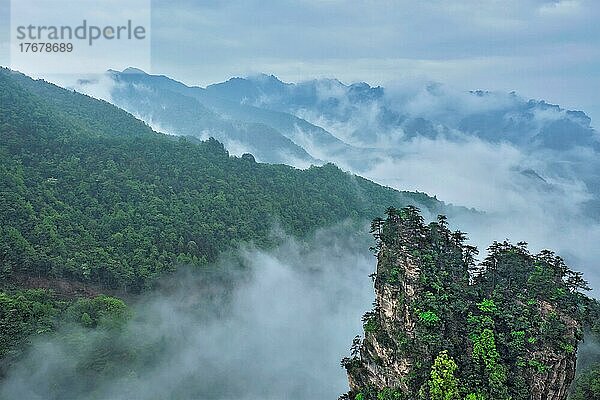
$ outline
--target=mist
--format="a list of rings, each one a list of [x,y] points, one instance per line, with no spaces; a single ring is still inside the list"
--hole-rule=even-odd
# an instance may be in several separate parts
[[[425,192],[447,203],[474,208],[485,213],[481,215],[466,213],[452,215],[451,221],[457,228],[467,232],[472,243],[478,246],[485,257],[485,248],[495,240],[526,241],[534,252],[549,248],[562,256],[571,267],[582,272],[595,290],[591,295],[596,297],[600,282],[598,263],[600,256],[600,218],[597,207],[589,207],[600,200],[598,152],[591,146],[576,146],[555,149],[523,144],[538,135],[543,128],[563,118],[580,118],[555,107],[542,104],[539,108],[526,109],[531,103],[513,93],[472,93],[432,82],[393,82],[382,98],[360,102],[350,102],[348,92],[341,94],[325,85],[316,85],[321,100],[311,107],[290,107],[289,111],[324,128],[342,140],[362,148],[375,147],[375,152],[366,152],[362,163],[352,162],[336,153],[319,154],[346,170],[400,190],[413,190]],[[462,131],[460,121],[473,115],[499,115],[499,121],[517,121],[518,132],[502,132],[500,137],[487,137],[484,131],[480,136]],[[392,110],[410,119],[425,118],[430,122],[428,134],[415,135],[406,124],[385,124],[386,116]],[[564,131],[565,138],[576,133]],[[596,132],[593,140],[599,140]]]
[[[426,80],[418,80],[390,82],[382,93],[377,87],[363,97],[356,94],[366,89],[363,83],[358,85],[358,91],[336,80],[306,82],[284,87],[284,92],[269,93],[266,85],[258,98],[241,101],[259,107],[290,113],[324,129],[356,150],[351,155],[312,141],[312,135],[295,132],[295,138],[302,138],[301,146],[317,159],[335,163],[343,169],[397,189],[421,191],[450,204],[474,208],[486,214],[477,216],[467,213],[452,216],[455,227],[469,233],[472,242],[483,251],[493,240],[527,241],[534,252],[548,247],[562,256],[573,269],[582,271],[595,289],[600,287],[600,274],[597,267],[600,251],[597,245],[600,240],[600,164],[596,145],[600,142],[596,132],[591,144],[552,148],[540,146],[535,139],[543,129],[566,118],[573,122],[573,127],[587,129],[590,122],[583,113],[573,113],[547,103],[527,100],[514,93],[488,92],[473,92]],[[111,81],[100,78],[95,85],[80,85],[79,89],[110,101]],[[495,118],[491,132],[483,126],[467,132],[461,122],[469,118]],[[285,163],[305,169],[307,164],[289,156]],[[416,136],[410,121],[426,121]],[[314,101],[308,104],[302,94],[314,89]],[[234,142],[226,145],[233,155],[242,152]],[[562,130],[561,135],[566,138],[577,133]],[[257,85],[264,85],[265,76],[256,78]],[[504,123],[510,127],[508,131],[501,131]],[[157,121],[145,119],[156,126]],[[299,102],[295,103],[296,90]]]
[[[341,223],[338,227],[321,230],[309,239],[300,240],[285,236],[276,248],[266,251],[247,246],[221,259],[217,264],[195,271],[186,269],[163,281],[156,291],[144,295],[134,304],[132,320],[119,332],[86,331],[81,335],[83,328],[67,327],[55,335],[36,340],[23,360],[11,369],[0,390],[0,398],[29,399],[209,399],[333,399],[348,390],[345,372],[340,366],[340,359],[346,354],[354,336],[361,333],[361,315],[370,308],[374,297],[370,275],[374,270],[376,260],[368,248],[371,243],[368,235]],[[91,359],[112,359],[118,361],[109,367],[91,363]]]
[[[347,354],[353,337],[361,333],[361,315],[370,308],[374,297],[368,275],[374,271],[376,261],[368,249],[371,243],[365,229],[359,231],[353,223],[321,230],[306,240],[282,236],[280,245],[268,251],[246,246],[227,256],[208,268],[194,271],[186,269],[163,281],[158,289],[135,300],[132,320],[117,334],[67,326],[55,335],[38,339],[32,344],[25,358],[13,368],[0,389],[0,398],[109,400],[146,399],[334,399],[348,390],[346,376],[338,361]],[[338,95],[337,109],[303,108],[288,111],[324,128],[343,141],[366,151],[358,163],[317,144],[319,158],[337,163],[341,168],[398,189],[424,191],[448,203],[475,208],[483,213],[454,213],[450,219],[451,228],[465,231],[485,257],[485,249],[493,240],[529,241],[532,253],[548,247],[564,257],[572,268],[583,272],[594,288],[600,287],[596,264],[600,256],[600,219],[586,211],[586,204],[598,198],[578,166],[588,165],[587,178],[597,173],[596,151],[578,146],[565,151],[549,149],[531,151],[508,141],[490,141],[463,132],[455,126],[458,115],[501,110],[511,103],[512,95],[485,96],[483,101],[468,93],[446,93],[438,86],[395,93],[393,105],[421,118],[427,116],[434,122],[431,136],[412,136],[401,126],[385,126],[381,118],[389,104],[379,101],[350,103],[343,92],[326,87],[319,97],[326,100]],[[560,118],[560,112],[549,111],[535,114],[535,124]],[[95,94],[110,101],[110,81],[101,81]],[[121,361],[107,366],[92,363],[97,357]],[[592,355],[593,344],[585,343],[579,352]],[[161,121],[146,121],[160,128]],[[270,104],[268,98],[261,97],[263,104]]]

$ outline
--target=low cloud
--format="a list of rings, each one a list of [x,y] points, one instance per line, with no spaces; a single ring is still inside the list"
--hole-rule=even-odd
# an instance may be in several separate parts
[[[484,216],[456,215],[453,222],[456,227],[467,232],[482,251],[494,240],[528,241],[535,252],[547,247],[565,258],[574,269],[583,271],[595,289],[600,287],[600,275],[596,268],[600,253],[596,245],[600,240],[600,225],[596,210],[590,207],[600,195],[597,185],[597,153],[590,147],[574,147],[568,150],[543,149],[520,144],[537,135],[543,127],[555,121],[568,117],[566,111],[553,106],[530,107],[528,101],[513,93],[471,93],[428,82],[396,83],[382,98],[361,104],[348,102],[347,93],[336,99],[336,93],[326,89],[322,95],[331,103],[334,98],[337,108],[304,107],[293,112],[315,124],[322,126],[338,137],[363,149],[362,162],[322,149],[320,157],[335,162],[343,168],[383,184],[402,190],[416,190],[425,192],[449,203],[475,208],[484,212]],[[510,119],[509,131],[481,137],[460,131],[460,121],[466,117],[492,114],[499,124]],[[382,117],[389,109],[406,118],[423,118],[430,122],[431,136],[412,136],[405,131],[406,123],[385,124]],[[515,144],[501,139],[504,135],[515,138]]]
[[[599,191],[593,185],[598,165],[596,152],[589,148],[575,147],[568,150],[537,149],[533,150],[506,141],[485,139],[460,131],[460,121],[468,116],[494,115],[499,124],[510,119],[510,129],[518,129],[517,144],[522,137],[532,139],[543,126],[566,117],[566,111],[552,106],[529,107],[527,100],[513,93],[482,92],[476,94],[424,80],[397,82],[385,90],[385,95],[361,102],[351,101],[347,87],[335,80],[315,82],[316,104],[296,106],[288,99],[282,104],[290,104],[288,111],[325,129],[356,148],[351,155],[312,141],[313,137],[298,127],[294,137],[297,143],[318,159],[334,162],[344,169],[397,189],[423,191],[452,204],[476,208],[486,213],[485,219],[464,216],[455,220],[456,226],[468,232],[476,244],[484,248],[493,240],[529,241],[534,249],[549,248],[554,249],[572,263],[572,267],[584,271],[594,287],[600,287],[600,276],[596,271],[596,260],[600,258],[600,250],[594,250],[600,238],[599,218],[589,217],[597,211],[586,209],[590,202],[598,202]],[[430,136],[412,136],[405,123],[388,123],[390,110],[402,118],[423,118],[429,122]],[[259,99],[261,106],[279,108],[282,100],[265,94]],[[226,145],[234,155],[253,151],[233,142]],[[304,163],[288,157],[287,164],[305,167]],[[110,82],[99,81],[101,87],[110,87]]]
[[[335,398],[347,390],[346,376],[339,364],[354,336],[361,332],[360,316],[370,307],[373,298],[371,281],[368,276],[374,269],[376,260],[368,250],[369,240],[367,234],[350,234],[353,230],[344,225],[318,232],[308,242],[285,237],[279,247],[269,251],[246,248],[203,271],[185,271],[165,282],[161,290],[144,296],[133,308],[135,317],[120,334],[109,338],[102,334],[89,332],[78,338],[78,328],[67,329],[56,336],[37,341],[31,348],[27,357],[12,369],[0,388],[1,398],[44,399],[183,399],[198,398],[221,399],[316,399]],[[107,340],[113,355],[121,349],[139,351],[139,360],[122,357],[107,371],[100,365],[106,357]]]
[[[93,74],[85,76],[77,76],[67,75],[55,76],[50,80],[59,85],[89,96],[106,101],[110,103],[114,103],[112,96],[112,92],[118,83],[108,74]]]

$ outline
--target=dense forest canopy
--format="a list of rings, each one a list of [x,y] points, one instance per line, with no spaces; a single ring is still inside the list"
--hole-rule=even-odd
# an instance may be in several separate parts
[[[387,204],[421,204],[435,212],[443,208],[443,204],[423,194],[396,191],[343,172],[331,164],[300,171],[288,166],[255,163],[251,156],[232,158],[218,141],[212,140],[200,143],[155,133],[141,121],[107,103],[2,69],[0,73],[0,170],[3,178],[0,184],[1,273],[6,278],[19,274],[59,277],[96,284],[106,288],[139,292],[164,272],[171,271],[179,264],[202,264],[215,260],[218,254],[242,241],[269,244],[271,227],[278,225],[291,234],[302,235],[316,228],[349,218],[357,220],[370,219]]]

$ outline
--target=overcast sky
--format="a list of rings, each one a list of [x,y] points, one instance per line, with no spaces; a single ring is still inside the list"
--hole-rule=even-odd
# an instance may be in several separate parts
[[[541,98],[572,108],[582,109],[600,121],[600,0],[488,0],[350,1],[333,0],[278,1],[180,1],[176,7],[169,0],[153,2],[153,70],[180,78],[186,82],[203,85],[237,75],[259,72],[272,73],[285,80],[295,81],[317,77],[336,77],[344,81],[365,81],[374,84],[417,78],[435,80],[465,89],[515,90],[527,97]]]
[[[367,1],[309,0],[181,1],[153,0],[152,5],[152,72],[168,75],[190,84],[204,85],[229,78],[260,72],[275,74],[284,80],[293,81],[323,77],[336,77],[346,82],[361,81],[377,84],[414,79],[434,80],[467,90],[476,89],[516,91],[526,97],[539,98],[571,108],[584,110],[597,122],[600,118],[600,0],[426,0]],[[121,68],[121,63],[110,67]],[[129,64],[137,65],[133,58]]]

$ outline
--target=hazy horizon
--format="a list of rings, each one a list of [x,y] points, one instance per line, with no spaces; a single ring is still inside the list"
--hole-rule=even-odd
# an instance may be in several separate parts
[[[151,4],[152,32],[150,73],[166,74],[190,85],[204,86],[230,78],[258,73],[274,74],[284,81],[297,81],[328,77],[347,82],[364,81],[372,85],[386,85],[413,80],[431,80],[463,90],[516,91],[526,98],[542,99],[565,108],[584,111],[595,121],[600,118],[600,103],[595,91],[600,85],[600,50],[596,44],[600,28],[596,22],[600,16],[600,3],[590,0],[536,0],[477,3],[462,0],[449,3],[442,2],[380,1],[351,5],[337,0],[290,2],[239,2],[185,1],[174,7],[168,1],[154,0]],[[10,65],[4,54],[8,45],[6,32],[0,32],[0,64]],[[128,64],[106,62],[105,68],[120,69],[142,63],[132,58]],[[0,21],[5,21],[7,0],[3,0],[0,9]]]

